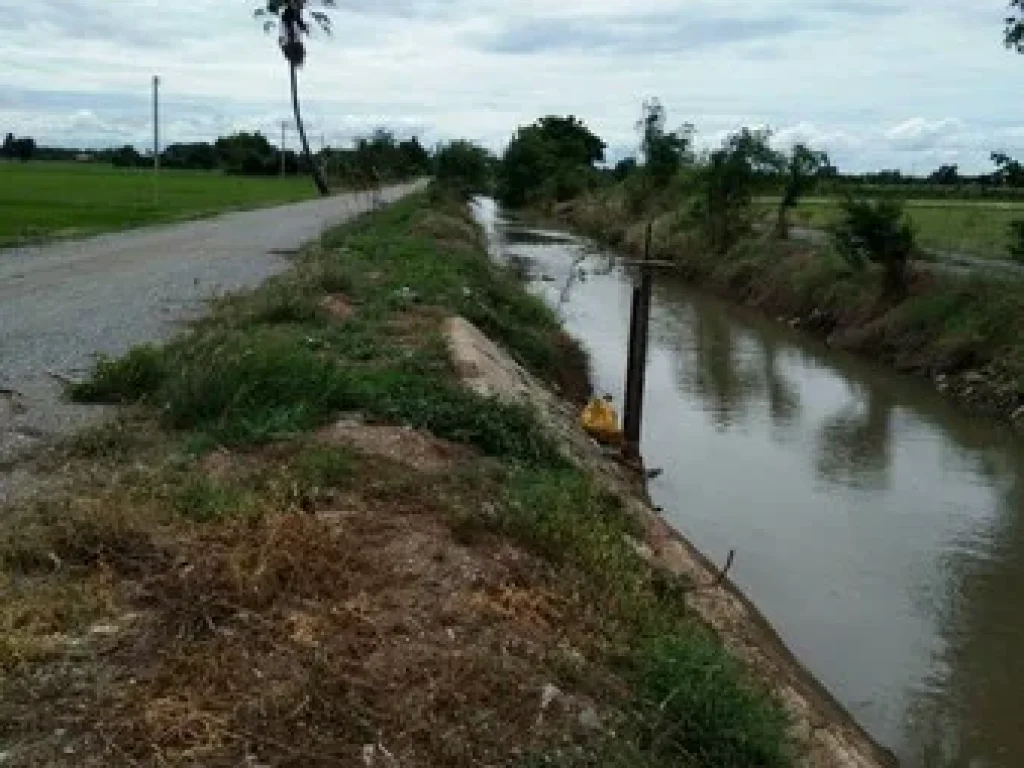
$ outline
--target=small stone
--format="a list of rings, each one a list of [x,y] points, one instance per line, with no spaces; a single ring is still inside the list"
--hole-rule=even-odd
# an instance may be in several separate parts
[[[541,695],[540,711],[543,713],[562,693],[560,689],[552,684],[549,683],[544,685]]]
[[[578,720],[581,726],[589,730],[600,730],[602,726],[600,718],[595,710],[591,707],[587,707],[579,712]]]
[[[1024,406],[1019,406],[1013,413],[1011,417],[1013,421],[1018,422],[1024,419]]]

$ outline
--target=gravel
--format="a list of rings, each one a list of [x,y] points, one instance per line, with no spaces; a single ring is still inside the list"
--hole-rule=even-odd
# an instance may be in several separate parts
[[[16,458],[47,441],[103,419],[108,409],[73,404],[64,399],[62,381],[80,378],[90,369],[97,354],[119,355],[141,342],[167,340],[184,321],[197,315],[213,295],[256,285],[287,267],[289,255],[327,229],[371,208],[369,193],[352,193],[285,206],[223,215],[210,219],[169,226],[162,226],[36,247],[0,250],[0,467],[12,467]],[[389,188],[379,196],[386,203],[421,187],[421,183]],[[13,479],[13,469],[0,470],[0,502],[5,500]]]

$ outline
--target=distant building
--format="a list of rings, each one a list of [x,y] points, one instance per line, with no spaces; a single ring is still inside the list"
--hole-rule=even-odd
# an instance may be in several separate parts
[[[74,158],[76,162],[81,162],[85,163],[94,161],[94,155],[87,153],[77,153]]]

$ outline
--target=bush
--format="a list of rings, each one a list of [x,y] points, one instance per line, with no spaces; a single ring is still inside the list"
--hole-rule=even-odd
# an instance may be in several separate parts
[[[886,294],[902,296],[906,293],[908,264],[915,249],[915,234],[912,226],[905,216],[903,203],[893,200],[880,200],[876,201],[860,200],[849,197],[843,204],[841,216],[833,231],[833,240],[839,253],[855,268],[863,268],[869,261],[883,266],[885,277]]]
[[[99,359],[91,376],[88,380],[72,385],[70,392],[72,399],[81,402],[120,404],[136,403],[159,389],[167,375],[167,365],[164,352],[155,346],[146,344],[134,348],[122,358],[114,359],[104,357]]]

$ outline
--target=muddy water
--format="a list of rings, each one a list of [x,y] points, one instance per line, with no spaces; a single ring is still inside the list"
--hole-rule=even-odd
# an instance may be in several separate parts
[[[656,282],[643,449],[648,465],[665,469],[650,489],[669,520],[711,558],[722,560],[735,549],[734,580],[760,607],[796,654],[870,732],[912,766],[1024,767],[1024,445],[993,424],[967,418],[947,405],[926,385],[837,352],[778,323],[736,308],[664,277]],[[477,210],[490,235],[495,257],[516,264],[590,352],[596,388],[621,400],[632,273],[611,254],[565,234],[531,229],[502,219],[486,201]]]

